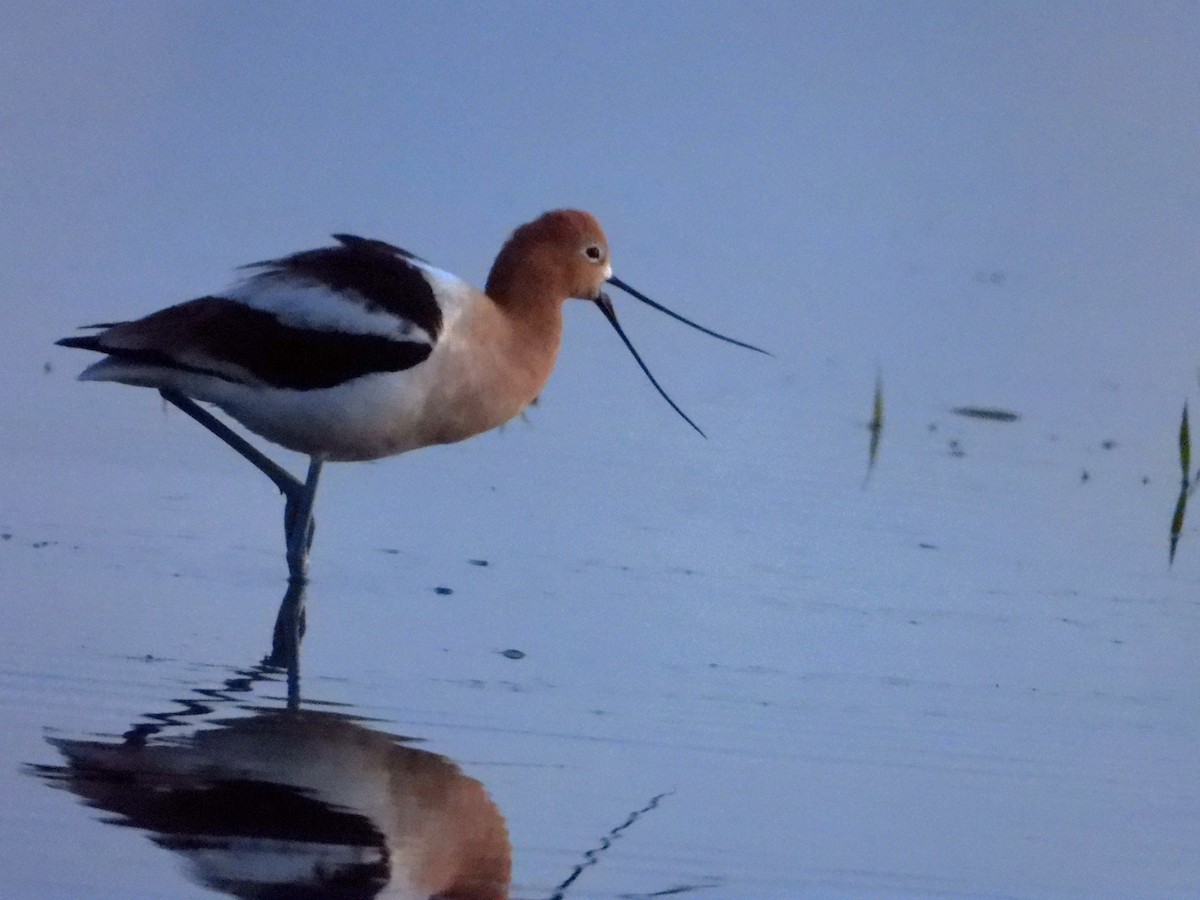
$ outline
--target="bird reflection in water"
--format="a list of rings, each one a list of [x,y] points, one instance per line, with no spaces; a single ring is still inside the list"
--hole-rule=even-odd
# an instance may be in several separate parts
[[[186,857],[188,874],[204,886],[241,898],[440,898],[444,900],[499,900],[508,896],[511,873],[511,848],[504,819],[481,785],[445,756],[419,749],[340,713],[300,708],[295,696],[287,709],[255,709],[251,715],[213,720],[218,706],[255,681],[276,676],[265,665],[228,681],[225,691],[199,691],[202,700],[187,700],[184,713],[153,715],[116,742],[49,738],[65,759],[65,765],[33,767],[38,776],[81,797],[88,805],[112,815],[107,822],[147,830],[154,842]],[[190,725],[186,735],[164,735],[164,731]],[[202,715],[203,730],[190,720]]]

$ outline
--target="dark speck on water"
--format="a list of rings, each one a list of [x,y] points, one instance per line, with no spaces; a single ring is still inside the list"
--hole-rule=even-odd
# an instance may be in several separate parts
[[[441,595],[449,595],[453,594],[453,589],[449,587],[443,586],[439,586],[434,589],[436,594]]]
[[[481,559],[471,559],[467,561],[471,565],[481,567],[487,567],[489,564],[487,560]]]
[[[525,658],[526,654],[524,652],[517,649],[506,649],[500,654],[511,660],[517,660]]]
[[[964,406],[951,409],[952,413],[960,416],[998,422],[1013,422],[1019,420],[1019,414],[1005,409],[995,408]]]

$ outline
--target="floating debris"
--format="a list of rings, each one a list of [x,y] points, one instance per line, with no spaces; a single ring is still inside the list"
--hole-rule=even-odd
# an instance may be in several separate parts
[[[452,588],[444,586],[435,587],[434,592],[439,595],[445,596],[452,595],[454,592]]]
[[[501,652],[501,655],[512,660],[519,660],[525,658],[526,654],[522,651],[510,648]]]
[[[1021,419],[1019,414],[1006,409],[985,407],[963,406],[952,408],[949,412],[960,416],[998,422],[1013,422]]]
[[[1112,450],[1117,446],[1117,441],[1110,439],[1108,439],[1101,442],[1101,448],[1107,451]]]
[[[956,439],[951,439],[948,443],[948,452],[951,457],[956,458],[962,458],[965,456],[965,452],[961,446],[960,442]]]
[[[487,560],[481,559],[469,559],[468,562],[471,565],[479,567],[486,567],[490,564]]]

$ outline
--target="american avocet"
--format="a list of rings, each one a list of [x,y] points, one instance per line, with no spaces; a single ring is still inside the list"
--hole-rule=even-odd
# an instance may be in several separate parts
[[[109,815],[108,821],[145,830],[155,842],[186,857],[188,877],[232,897],[377,897],[505,900],[509,897],[512,849],[504,817],[483,786],[449,758],[369,728],[347,716],[323,710],[259,708],[253,715],[202,720],[211,726],[174,734],[170,740],[82,740],[48,737],[66,764],[37,766],[35,772],[50,785],[68,790]],[[203,696],[202,703],[212,713],[213,697]]]
[[[224,292],[174,305],[133,321],[91,326],[102,330],[89,336],[65,338],[57,343],[107,354],[81,374],[79,379],[150,387],[211,430],[271,478],[286,498],[285,525],[290,580],[304,583],[313,529],[313,501],[324,461],[373,460],[426,446],[462,440],[508,422],[538,396],[552,371],[561,340],[563,303],[572,297],[596,302],[660,394],[695,430],[700,430],[663,391],[625,335],[603,286],[607,282],[676,319],[731,344],[766,352],[705,328],[661,306],[612,275],[608,243],[598,222],[586,212],[558,209],[516,229],[492,265],[484,293],[406,251],[386,243],[344,234],[334,235],[339,244],[245,266],[251,273]],[[311,458],[303,484],[193,400],[214,404],[254,433]]]

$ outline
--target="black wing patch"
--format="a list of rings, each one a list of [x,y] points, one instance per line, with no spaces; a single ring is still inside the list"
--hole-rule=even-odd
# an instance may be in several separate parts
[[[283,324],[273,314],[222,298],[211,297],[190,303],[207,305],[205,314],[193,318],[188,327],[188,347],[195,353],[248,370],[257,380],[274,387],[304,391],[331,388],[355,378],[375,373],[403,371],[420,364],[433,350],[426,342],[398,341],[379,335],[314,330]],[[102,334],[85,337],[71,337],[58,341],[59,345],[97,351],[132,362],[198,373],[233,382],[241,381],[227,372],[182,361],[166,349],[143,348],[131,349],[107,345]]]
[[[429,261],[411,252],[390,243],[376,239],[367,238],[345,233],[336,233],[332,235],[338,242],[351,249],[359,248],[375,250],[400,256],[404,258],[428,265],[432,265]]]
[[[424,262],[419,257],[385,242],[346,234],[333,235],[343,245],[299,252],[283,258],[251,264],[242,268],[263,268],[266,276],[297,276],[321,283],[336,292],[352,291],[362,297],[371,308],[380,309],[405,319],[424,330],[435,343],[442,327],[442,314],[430,283],[414,262]]]

